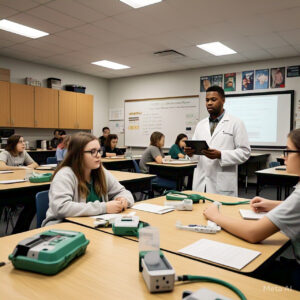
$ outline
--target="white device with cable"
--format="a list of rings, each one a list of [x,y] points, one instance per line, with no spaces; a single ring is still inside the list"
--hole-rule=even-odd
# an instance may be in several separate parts
[[[176,224],[176,228],[185,230],[198,232],[201,233],[214,234],[220,231],[221,229],[221,227],[217,225],[216,224],[216,223],[209,221],[208,220],[207,225],[197,225],[197,224],[181,225],[183,224],[179,221],[177,221]]]
[[[170,207],[171,207],[177,210],[181,210],[192,211],[193,209],[193,200],[189,199],[183,199],[183,200],[179,202],[180,201],[165,201],[164,205]]]

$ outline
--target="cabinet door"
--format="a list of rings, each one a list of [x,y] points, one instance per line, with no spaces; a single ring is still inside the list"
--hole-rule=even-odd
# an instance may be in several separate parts
[[[77,119],[78,125],[80,129],[93,129],[93,97],[92,95],[77,93]]]
[[[58,128],[58,90],[51,89],[47,88],[35,87],[35,128]]]
[[[59,91],[59,128],[66,129],[76,129],[78,128],[77,119],[77,112],[76,97],[76,93],[72,92],[64,91]]]
[[[9,82],[0,81],[0,107],[1,105],[0,114],[0,126],[6,127],[7,126],[11,126],[10,115],[10,93]]]
[[[34,127],[34,87],[26,85],[12,83],[10,84],[11,90],[10,88],[11,98],[11,125],[14,127]]]

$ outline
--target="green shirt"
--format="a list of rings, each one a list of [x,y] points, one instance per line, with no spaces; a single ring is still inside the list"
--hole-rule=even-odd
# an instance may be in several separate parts
[[[180,158],[178,156],[179,153],[186,155],[185,154],[182,148],[180,148],[177,144],[173,144],[169,151],[169,156],[170,154],[172,159],[176,159]]]
[[[93,181],[90,182],[92,183],[86,183],[86,184],[88,188],[89,192],[86,199],[86,202],[94,202],[98,200],[98,201],[102,202],[102,198],[97,195],[94,189]]]

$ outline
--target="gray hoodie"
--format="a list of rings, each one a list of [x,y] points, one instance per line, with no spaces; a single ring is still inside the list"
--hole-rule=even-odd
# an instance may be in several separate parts
[[[123,187],[113,176],[110,172],[104,169],[108,193],[106,195],[102,195],[102,202],[98,201],[86,203],[86,198],[82,198],[79,196],[78,185],[78,180],[73,170],[69,167],[63,167],[55,176],[51,184],[49,194],[49,207],[46,214],[46,219],[43,221],[42,226],[55,224],[63,221],[64,218],[69,217],[89,216],[102,214],[106,213],[106,202],[114,199],[118,197],[125,197],[131,207],[134,203],[133,195]]]

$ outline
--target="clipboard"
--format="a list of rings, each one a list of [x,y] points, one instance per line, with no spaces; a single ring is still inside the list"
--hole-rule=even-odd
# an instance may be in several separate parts
[[[206,141],[204,140],[186,140],[185,143],[187,147],[190,147],[195,150],[195,153],[193,154],[199,155],[203,155],[202,152],[202,150],[207,150],[209,147]]]

